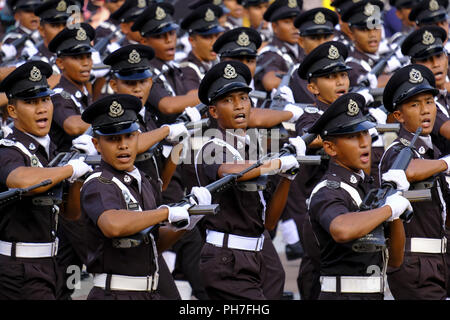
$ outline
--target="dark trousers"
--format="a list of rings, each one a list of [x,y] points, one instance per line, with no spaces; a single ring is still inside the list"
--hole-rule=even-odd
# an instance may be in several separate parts
[[[187,280],[192,288],[192,293],[198,300],[207,300],[208,298],[199,269],[200,255],[204,242],[201,236],[198,228],[194,228],[183,235],[173,246],[173,250],[176,254],[175,267],[173,273],[175,280]]]
[[[156,291],[159,295],[161,300],[181,300],[181,298],[173,278],[172,274],[169,269],[162,255],[159,255],[158,259],[159,269],[159,280],[158,287]]]
[[[56,300],[57,273],[57,266],[55,258],[16,258],[0,255],[0,300]]]
[[[299,273],[297,279],[297,283],[299,290],[301,300],[318,300],[321,288],[320,283],[320,248],[312,229],[312,226],[308,218],[304,220],[303,227],[303,232],[300,233],[300,237],[304,251],[304,255],[302,258],[299,269]]]
[[[70,289],[67,285],[67,281],[71,274],[67,272],[70,266],[77,266],[81,272],[86,257],[85,246],[85,224],[83,219],[80,219],[73,221],[66,219],[61,215],[59,215],[58,220],[59,221],[58,232],[59,244],[58,253],[56,257],[58,263],[59,283],[58,281],[57,300],[70,300],[75,289]]]
[[[205,286],[209,298],[213,300],[266,300],[262,284],[266,271],[261,252],[257,252],[218,247],[205,243],[201,253],[200,270]]]
[[[267,299],[272,300],[281,300],[284,289],[285,279],[285,272],[283,266],[281,262],[278,254],[274,246],[271,238],[269,233],[266,229],[264,232],[264,238],[265,236],[262,252],[264,263],[266,270],[265,276],[262,284],[264,295]]]
[[[119,291],[107,290],[97,287],[93,287],[89,293],[87,300],[160,300],[159,296],[156,292],[134,291]]]
[[[388,268],[387,275],[390,290],[396,300],[441,300],[446,298],[447,294],[447,289],[446,285],[447,277],[447,268],[444,254],[428,254],[406,253],[401,267],[393,269]]]

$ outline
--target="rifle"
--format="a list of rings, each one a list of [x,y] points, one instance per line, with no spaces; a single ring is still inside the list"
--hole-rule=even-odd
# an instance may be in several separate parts
[[[397,192],[395,183],[388,181],[382,181],[380,188],[370,190],[363,200],[360,206],[360,210],[363,211],[372,210],[381,207],[385,204],[386,198]],[[354,251],[361,252],[372,252],[381,250],[385,245],[384,231],[383,223],[382,223],[365,236],[356,240],[352,246]],[[414,155],[414,145],[419,136],[422,131],[422,127],[419,127],[416,132],[409,145],[401,150],[390,169],[396,169],[405,171],[407,168]],[[411,220],[413,212],[409,210],[407,210],[399,217],[408,223]],[[416,196],[418,195],[414,193],[406,193],[403,195]],[[423,197],[422,200],[427,198]]]
[[[51,179],[47,179],[35,185],[25,188],[14,188],[4,192],[0,193],[0,207],[2,207],[6,205],[11,202],[19,200],[23,197],[22,196],[32,191],[41,187],[46,186],[52,183]]]

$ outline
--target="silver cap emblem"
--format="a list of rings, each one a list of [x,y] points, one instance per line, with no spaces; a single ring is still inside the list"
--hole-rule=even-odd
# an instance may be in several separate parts
[[[329,48],[328,53],[328,58],[334,60],[338,59],[340,57],[339,50],[333,45],[332,44]]]
[[[298,6],[297,1],[298,0],[288,0],[288,7],[290,8],[294,8]]]
[[[367,3],[365,7],[364,6],[364,10],[363,14],[367,16],[371,16],[373,15],[375,11],[375,7],[370,3]]]
[[[113,118],[115,118],[121,116],[124,112],[124,110],[122,106],[117,101],[113,101],[113,102],[110,106],[108,115]]]
[[[439,8],[439,3],[435,0],[431,0],[429,3],[429,10],[432,11],[437,11]]]
[[[229,64],[227,64],[224,70],[223,78],[224,77],[226,79],[233,79],[237,77],[238,76],[234,67]]]
[[[42,80],[42,75],[40,70],[35,66],[33,66],[32,70],[30,72],[29,80],[35,82]]]
[[[409,74],[409,82],[415,84],[424,82],[423,81],[423,77],[420,71],[416,70],[417,69],[412,69]]]
[[[134,64],[139,63],[141,62],[141,58],[139,53],[134,49],[130,52],[129,56],[128,61],[130,64]]]
[[[435,39],[433,35],[429,31],[425,31],[423,34],[422,44],[423,43],[425,45],[429,45],[434,43],[435,41]]]
[[[166,12],[162,8],[158,6],[156,9],[155,14],[156,21],[157,20],[161,20],[167,17]]]
[[[324,24],[326,23],[326,19],[324,14],[323,13],[319,11],[320,12],[317,12],[314,18],[313,22],[316,24]]]
[[[249,36],[244,32],[242,32],[238,37],[237,41],[235,42],[240,46],[242,46],[246,47],[246,46],[250,45],[250,43]]]
[[[56,8],[57,11],[62,12],[63,12],[67,10],[67,5],[65,1],[63,0],[59,2]]]
[[[206,11],[204,20],[208,22],[214,21],[215,19],[215,15],[213,11],[212,11],[209,7],[207,11]]]
[[[85,30],[84,29],[80,27],[77,32],[75,39],[79,41],[85,41],[87,39],[87,35]]]
[[[347,113],[349,116],[354,116],[358,114],[359,112],[359,108],[358,104],[354,100],[350,99],[348,104],[348,108]]]

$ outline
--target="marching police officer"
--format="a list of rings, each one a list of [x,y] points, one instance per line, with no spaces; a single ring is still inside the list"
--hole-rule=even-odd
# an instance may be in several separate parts
[[[327,172],[314,188],[309,199],[309,214],[313,230],[320,247],[320,274],[321,291],[319,300],[383,300],[385,263],[395,266],[401,265],[403,258],[404,230],[399,216],[407,209],[412,209],[409,201],[397,192],[387,197],[384,206],[366,211],[360,211],[359,206],[371,187],[368,176],[364,173],[370,166],[371,137],[367,130],[374,126],[361,112],[364,107],[365,101],[364,97],[356,93],[347,93],[337,99],[309,129],[310,133],[320,134],[325,152],[331,157]],[[387,262],[384,250],[360,250],[358,244],[361,239],[385,221],[389,221],[389,258]],[[384,178],[396,182],[398,189],[410,187],[402,170],[403,176],[397,177],[388,176]],[[374,270],[378,270],[376,275],[373,274]]]
[[[47,179],[51,179],[51,184],[36,190],[33,194],[24,196],[19,201],[8,204],[1,209],[0,226],[0,282],[0,299],[29,300],[57,299],[59,285],[67,285],[59,281],[59,266],[56,259],[58,251],[58,240],[57,235],[59,210],[48,190],[66,179],[73,182],[93,169],[80,160],[72,160],[63,167],[47,168],[49,162],[55,155],[56,146],[52,142],[48,134],[50,130],[53,108],[50,97],[52,93],[46,80],[52,73],[52,66],[40,61],[26,63],[17,68],[0,83],[0,91],[6,92],[9,100],[7,110],[14,123],[13,132],[0,141],[1,156],[0,161],[0,190],[29,187]]]
[[[189,87],[198,87],[203,76],[212,66],[217,60],[216,54],[213,50],[213,45],[218,37],[224,30],[219,24],[218,19],[222,14],[222,10],[219,6],[211,5],[202,5],[194,10],[182,20],[180,27],[189,33],[189,41],[192,48],[187,57],[179,63],[184,77]]]

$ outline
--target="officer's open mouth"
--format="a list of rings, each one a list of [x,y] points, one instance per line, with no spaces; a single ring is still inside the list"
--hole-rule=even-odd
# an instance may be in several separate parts
[[[235,114],[234,120],[235,118],[235,121],[239,123],[244,122],[246,117],[244,113],[240,113],[236,115]]]
[[[47,126],[48,120],[48,118],[41,118],[39,119],[35,122],[39,125],[38,126],[42,128]]]
[[[341,90],[337,90],[336,93],[338,95],[342,95],[346,93],[346,90],[344,89],[339,89]]]
[[[422,123],[422,127],[425,128],[427,128],[431,126],[431,119],[425,118],[427,119],[423,119],[421,123]]]
[[[117,158],[121,162],[128,162],[130,160],[131,156],[129,153],[122,153],[118,155]]]
[[[370,153],[368,152],[364,152],[366,153],[362,153],[360,156],[360,158],[363,163],[368,163],[366,162],[370,161]]]

